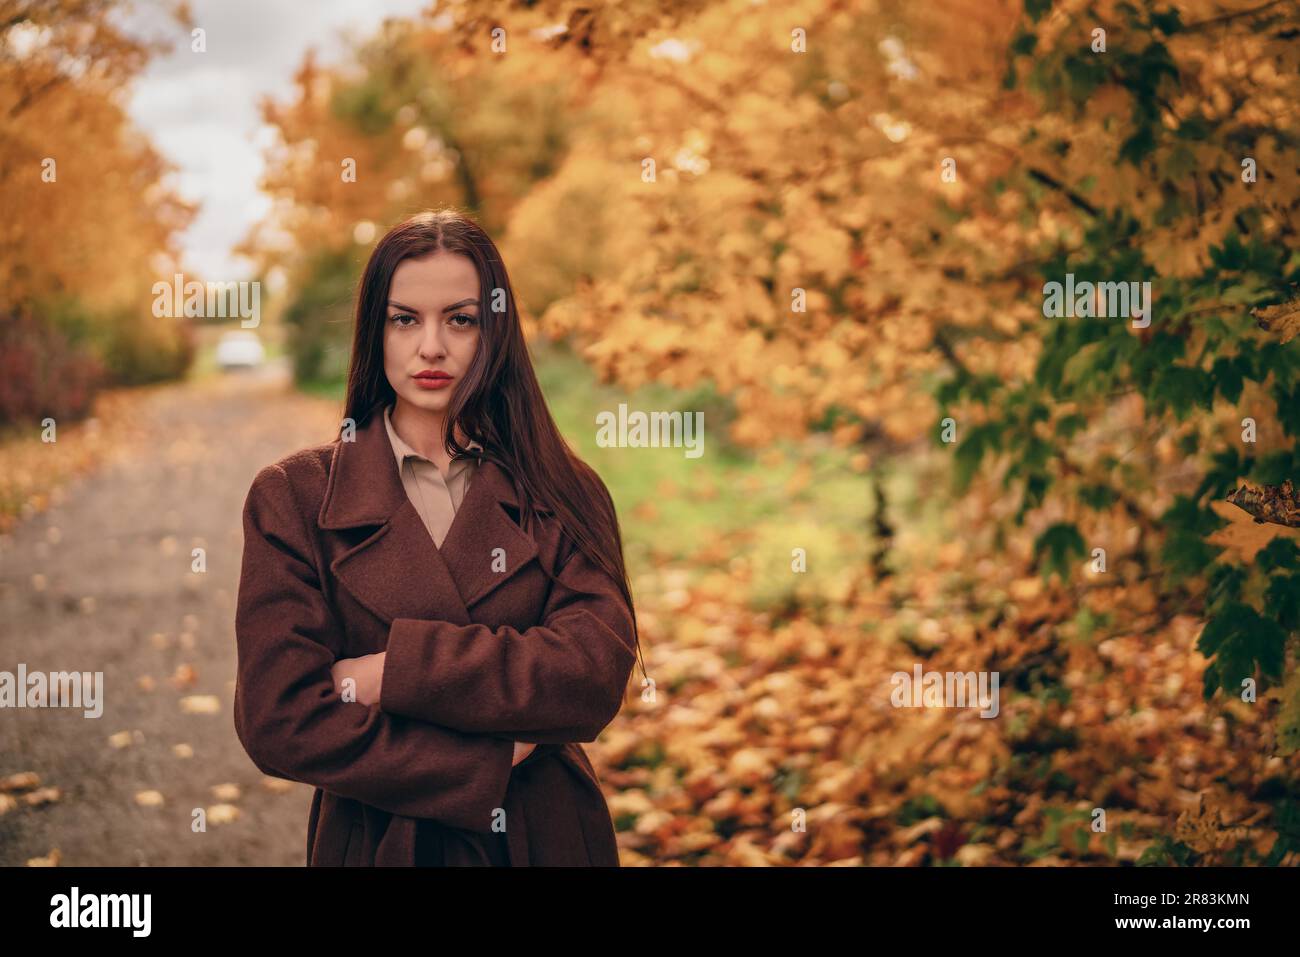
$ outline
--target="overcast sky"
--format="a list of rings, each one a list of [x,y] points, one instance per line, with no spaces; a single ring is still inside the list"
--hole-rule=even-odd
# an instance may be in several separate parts
[[[177,186],[184,197],[202,203],[194,222],[183,237],[184,267],[207,279],[227,281],[248,278],[249,264],[230,255],[230,250],[269,207],[257,186],[263,168],[262,151],[270,130],[260,120],[258,101],[265,93],[284,99],[292,90],[292,79],[308,48],[314,47],[321,62],[334,62],[347,50],[343,37],[361,38],[377,30],[386,16],[414,16],[432,7],[432,0],[191,0],[195,25],[206,29],[206,53],[192,53],[189,34],[148,0],[137,0],[128,28],[134,33],[176,41],[172,52],[155,58],[139,79],[127,104],[133,119],[177,167]]]

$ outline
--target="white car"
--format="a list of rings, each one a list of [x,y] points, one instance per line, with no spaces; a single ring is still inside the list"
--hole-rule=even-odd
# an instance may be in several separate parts
[[[252,368],[261,365],[265,358],[265,351],[259,338],[255,333],[243,330],[226,331],[221,337],[216,348],[216,362],[220,368],[227,369],[239,367]]]

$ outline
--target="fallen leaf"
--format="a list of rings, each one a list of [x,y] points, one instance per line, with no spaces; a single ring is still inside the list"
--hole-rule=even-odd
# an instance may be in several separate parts
[[[61,798],[61,792],[59,788],[55,787],[43,787],[24,795],[23,799],[28,805],[33,807],[55,802]]]
[[[220,701],[215,695],[192,695],[181,699],[180,704],[182,712],[193,714],[217,714],[220,709]]]
[[[37,787],[40,783],[39,775],[34,772],[27,771],[14,773],[0,780],[0,792],[4,792],[29,789]]]
[[[1280,342],[1286,343],[1300,333],[1300,296],[1286,302],[1264,307],[1254,307],[1251,312],[1260,327],[1279,336]]]
[[[241,789],[237,784],[231,783],[223,783],[212,786],[211,790],[213,794],[219,801],[226,802],[230,802],[238,800],[241,795]]]
[[[208,823],[219,825],[234,822],[240,815],[240,809],[232,804],[220,803],[205,809]]]

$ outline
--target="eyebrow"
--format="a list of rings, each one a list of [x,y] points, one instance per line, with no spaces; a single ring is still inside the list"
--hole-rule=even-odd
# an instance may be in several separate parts
[[[461,308],[470,305],[478,305],[478,300],[475,298],[467,298],[442,308],[444,313],[449,312],[454,309]],[[418,313],[418,310],[390,299],[388,302],[388,306],[408,311],[406,312]]]

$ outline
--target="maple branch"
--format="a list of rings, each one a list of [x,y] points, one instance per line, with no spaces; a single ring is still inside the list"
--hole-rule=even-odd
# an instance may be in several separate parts
[[[468,155],[465,150],[460,147],[459,140],[445,127],[439,131],[444,137],[448,147],[456,151],[457,156],[456,169],[457,176],[465,193],[466,203],[471,209],[481,210],[481,201],[476,178],[469,166]]]
[[[8,118],[12,119],[27,109],[52,89],[66,81],[66,76],[62,74],[57,74],[53,77],[37,87],[26,89],[9,110]]]
[[[950,144],[974,142],[996,148],[1025,166],[1026,173],[1030,178],[1063,194],[1076,207],[1094,217],[1098,215],[1098,210],[1093,204],[1066,185],[1041,169],[1026,165],[1023,156],[1013,148],[976,134],[967,134],[960,137],[948,137],[945,141]]]
[[[625,66],[625,73],[632,77],[647,80],[653,83],[671,86],[698,106],[716,115],[727,115],[730,111],[730,107],[684,82],[674,72],[657,72]]]
[[[997,342],[1013,342],[1018,341],[1022,338],[1024,331],[1007,332],[985,324],[977,326],[964,326],[952,324],[947,324],[937,328],[940,333],[956,335],[963,339],[979,339]]]
[[[893,574],[886,563],[893,544],[895,528],[888,520],[886,513],[887,505],[881,474],[881,470],[877,468],[872,483],[875,498],[871,528],[876,545],[870,556],[870,565],[876,581],[881,581]]]
[[[1266,11],[1287,1],[1288,0],[1272,0],[1257,7],[1225,14],[1184,25],[1182,32],[1194,32],[1211,28],[1238,18],[1252,16]]]
[[[947,339],[946,332],[950,327],[935,328],[932,338],[932,342],[949,363],[954,367],[962,378],[967,379],[973,378],[973,375],[963,361],[956,355],[953,344]]]
[[[1098,209],[1072,189],[1048,174],[1036,168],[1031,167],[1026,170],[1029,177],[1042,184],[1061,192],[1076,207],[1094,217],[1098,215]]]

